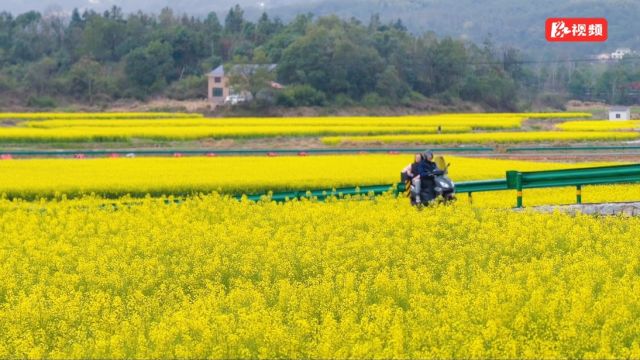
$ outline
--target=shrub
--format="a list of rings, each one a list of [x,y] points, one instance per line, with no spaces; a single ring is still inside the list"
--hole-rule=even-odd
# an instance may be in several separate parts
[[[52,98],[48,96],[31,96],[27,101],[27,106],[31,107],[40,108],[54,108],[56,105],[56,101]]]
[[[206,98],[207,80],[205,76],[188,76],[173,83],[165,90],[165,94],[171,99],[179,100],[198,99]]]
[[[308,85],[291,85],[283,90],[278,97],[277,104],[284,106],[294,107],[301,106],[320,106],[324,105],[326,101],[326,97],[324,93]]]

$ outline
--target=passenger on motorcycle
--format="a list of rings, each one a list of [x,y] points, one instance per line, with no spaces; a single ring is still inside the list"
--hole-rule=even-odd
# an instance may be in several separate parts
[[[406,176],[410,179],[413,186],[412,190],[416,199],[416,204],[421,202],[420,196],[421,182],[421,174],[425,173],[425,164],[423,160],[422,154],[416,153],[414,158],[414,162],[406,166],[402,171]]]

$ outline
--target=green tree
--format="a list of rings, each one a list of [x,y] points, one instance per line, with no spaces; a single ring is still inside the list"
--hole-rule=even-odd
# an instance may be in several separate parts
[[[272,83],[275,79],[275,75],[268,65],[262,64],[231,64],[226,67],[225,72],[229,74],[229,84],[235,93],[249,93],[255,99],[257,94],[261,91],[270,88]]]
[[[592,94],[593,90],[592,75],[587,69],[578,69],[572,73],[571,78],[568,85],[568,89],[573,98],[578,99],[585,100],[589,98]]]
[[[401,78],[396,68],[392,65],[390,65],[378,76],[376,86],[376,92],[384,98],[392,101],[396,101],[405,97],[409,92],[409,87]]]
[[[375,87],[377,74],[383,69],[383,61],[375,49],[366,40],[366,33],[364,29],[352,24],[346,26],[336,17],[322,18],[317,24],[309,26],[305,34],[292,43],[283,53],[279,66],[279,76],[284,82],[307,84],[327,94],[345,93],[354,98],[358,99]]]
[[[29,66],[25,76],[25,79],[30,87],[35,90],[38,95],[44,94],[51,82],[51,78],[57,70],[57,63],[52,57],[45,57],[38,61],[33,63]]]
[[[167,82],[171,77],[173,66],[172,48],[169,44],[158,41],[153,41],[145,48],[139,48],[131,52],[126,58],[125,71],[126,75],[135,85],[144,90],[163,90]]]
[[[230,9],[225,19],[225,32],[235,34],[240,33],[243,29],[245,23],[244,16],[244,11],[239,5],[235,5],[234,7]]]
[[[70,92],[76,95],[87,99],[91,105],[93,104],[96,91],[96,83],[100,77],[101,67],[99,63],[92,59],[84,57],[73,65],[69,72]]]
[[[123,21],[118,18],[113,18],[94,15],[89,18],[85,25],[81,42],[81,50],[80,55],[94,58],[100,61],[118,61],[121,55],[118,51],[118,48],[125,39],[125,25]]]

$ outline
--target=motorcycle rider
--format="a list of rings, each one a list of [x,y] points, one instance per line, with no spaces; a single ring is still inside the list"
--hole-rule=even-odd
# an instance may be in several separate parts
[[[421,154],[423,159],[422,171],[421,176],[421,183],[422,187],[428,191],[429,197],[428,202],[434,199],[436,195],[435,192],[435,187],[436,185],[434,176],[439,170],[436,164],[433,160],[434,156],[432,150],[427,150]]]
[[[430,175],[434,173],[439,170],[436,163],[432,161],[434,157],[432,150],[427,150],[421,154],[423,159],[424,159],[424,169],[426,173]]]
[[[416,204],[421,204],[423,200],[429,201],[435,198],[435,183],[433,175],[439,170],[435,162],[433,162],[433,151],[428,150],[420,154],[415,154],[414,162],[403,169],[402,172],[406,174],[408,178],[410,178],[413,186],[412,191],[414,195]],[[423,186],[427,189],[429,194],[430,194],[429,199],[422,199],[420,194]]]

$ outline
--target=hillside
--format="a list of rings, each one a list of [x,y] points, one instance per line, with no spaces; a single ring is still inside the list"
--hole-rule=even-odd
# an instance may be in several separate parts
[[[475,42],[481,42],[489,37],[498,44],[513,46],[526,50],[537,50],[546,53],[552,52],[556,55],[586,55],[607,51],[623,46],[635,49],[640,48],[640,23],[634,18],[640,11],[640,2],[625,0],[594,1],[590,0],[557,1],[553,0],[521,1],[497,0],[478,1],[470,0],[445,1],[441,0],[360,0],[352,1],[328,0],[308,4],[282,7],[272,11],[286,18],[300,12],[309,12],[319,15],[334,13],[344,17],[353,16],[366,21],[372,13],[379,13],[383,20],[401,19],[410,30],[418,33],[432,31],[439,35],[447,35],[466,38]],[[609,22],[609,41],[601,44],[547,44],[544,35],[544,22],[546,18],[559,16],[576,17],[606,17]]]
[[[149,1],[135,0],[54,0],[47,2],[36,0],[27,0],[3,4],[0,9],[16,13],[34,9],[41,11],[52,10],[68,12],[75,7],[104,10],[114,5],[122,7],[126,13],[141,10],[148,12],[157,12],[168,5],[177,13],[185,13],[197,16],[205,16],[208,12],[216,11],[222,18],[232,5],[238,3],[245,9],[249,18],[255,19],[264,11],[287,20],[300,13],[312,13],[316,16],[335,14],[345,18],[354,17],[367,22],[372,14],[379,13],[383,21],[400,19],[412,32],[432,31],[439,35],[449,35],[466,38],[476,42],[485,41],[489,36],[496,44],[514,46],[539,54],[552,53],[557,56],[588,55],[604,51],[610,51],[622,46],[640,50],[640,23],[634,18],[640,11],[640,2],[629,0],[578,0],[566,1],[544,0],[531,1],[491,0],[482,1],[466,0],[356,0],[352,1],[332,0],[311,1],[289,0],[222,0],[218,1],[200,0],[153,0]],[[609,40],[603,44],[549,44],[544,40],[543,25],[546,18],[558,16],[605,17],[609,20]]]

